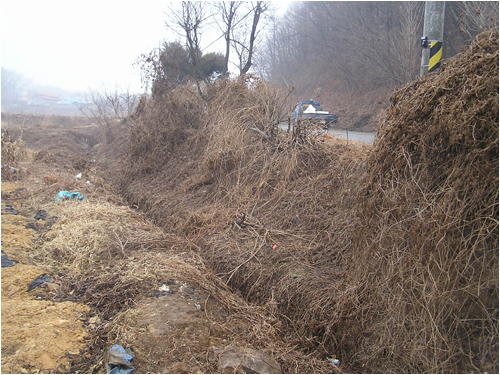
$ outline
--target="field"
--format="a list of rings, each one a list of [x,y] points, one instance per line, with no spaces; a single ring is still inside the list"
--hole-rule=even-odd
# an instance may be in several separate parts
[[[133,352],[136,373],[214,373],[228,371],[302,373],[498,372],[498,31],[482,34],[466,51],[444,65],[439,73],[414,82],[395,92],[379,125],[374,145],[324,137],[306,125],[289,133],[278,128],[287,101],[283,90],[249,76],[217,83],[207,89],[203,98],[190,86],[181,86],[161,96],[143,98],[132,118],[103,128],[77,117],[2,114],[2,251],[2,258],[19,261],[2,268],[2,373],[87,373],[106,372],[108,349],[116,343]],[[224,358],[235,348],[256,350],[266,368],[225,367]],[[80,192],[84,200],[54,200],[60,191]],[[28,284],[43,273],[52,280],[27,292]]]

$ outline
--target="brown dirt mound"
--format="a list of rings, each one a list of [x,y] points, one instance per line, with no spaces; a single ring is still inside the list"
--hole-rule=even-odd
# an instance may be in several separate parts
[[[25,226],[31,221],[24,214],[22,204],[26,196],[26,190],[15,183],[2,182],[2,258],[6,255],[9,259],[17,261],[12,267],[2,267],[1,278],[2,361],[2,373],[70,372],[71,356],[76,355],[84,350],[87,333],[83,326],[83,322],[89,309],[85,305],[72,302],[57,303],[50,301],[37,299],[33,292],[27,293],[27,285],[41,274],[50,272],[49,268],[27,264],[29,257],[29,252],[35,232]],[[18,213],[14,215],[6,212],[7,205],[13,207]]]
[[[341,312],[352,320],[346,323],[343,344],[349,348],[349,361],[382,372],[498,372],[498,172],[499,168],[498,147],[498,30],[483,34],[464,52],[448,63],[437,73],[405,86],[391,97],[391,105],[377,135],[374,149],[370,156],[367,177],[363,180],[358,214],[360,219],[351,260],[353,266],[349,274],[350,289],[344,294]]]

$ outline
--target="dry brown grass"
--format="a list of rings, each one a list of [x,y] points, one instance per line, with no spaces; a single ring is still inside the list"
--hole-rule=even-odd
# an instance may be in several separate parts
[[[1,136],[1,160],[2,164],[1,168],[2,174],[2,180],[6,181],[19,179],[23,172],[18,168],[21,160],[26,157],[27,154],[24,142],[22,136],[22,132],[16,140],[12,140],[8,132],[2,129]]]
[[[332,366],[325,362],[311,361],[291,344],[282,342],[280,326],[275,315],[270,313],[267,308],[249,304],[234,295],[228,286],[209,269],[201,257],[194,250],[197,246],[174,234],[166,234],[139,214],[124,206],[119,206],[97,198],[91,198],[81,202],[73,201],[47,204],[45,208],[58,219],[33,247],[32,258],[35,263],[45,265],[51,268],[64,293],[60,298],[83,302],[91,307],[93,314],[98,314],[103,322],[90,336],[88,354],[90,358],[79,358],[73,368],[88,372],[89,368],[95,370],[103,359],[107,348],[125,334],[128,321],[126,312],[143,298],[155,290],[160,282],[170,279],[182,280],[194,285],[217,300],[226,310],[233,312],[231,321],[222,325],[218,324],[219,329],[234,339],[252,343],[256,346],[268,348],[288,368],[294,368],[299,372],[329,372]]]
[[[376,372],[473,372],[498,370],[498,33],[486,34],[438,74],[416,82],[396,92],[378,134],[377,144],[367,160],[368,149],[335,141],[327,146],[310,130],[290,134],[278,132],[275,124],[283,108],[284,96],[265,84],[250,85],[245,80],[225,81],[197,108],[206,108],[206,117],[197,122],[196,134],[165,140],[170,152],[157,153],[151,169],[143,169],[143,176],[125,170],[124,194],[164,228],[188,239],[225,282],[235,291],[273,312],[279,319],[288,342],[318,358],[340,355],[347,371]],[[140,141],[142,153],[164,144],[157,136]],[[147,120],[147,111],[141,127],[155,133],[159,124]],[[170,103],[158,101],[148,110],[152,113],[169,108]],[[130,162],[141,161],[142,154],[131,153]]]
[[[34,260],[53,265],[76,300],[86,301],[104,317],[119,323],[123,312],[158,281],[173,277],[194,283],[236,314],[235,323],[246,327],[240,331],[230,324],[221,327],[254,347],[269,349],[287,372],[315,373],[336,371],[355,372],[498,372],[498,32],[484,34],[464,54],[446,64],[440,72],[395,91],[373,147],[324,139],[308,126],[290,134],[277,130],[287,93],[248,78],[218,83],[203,101],[191,87],[180,87],[172,94],[142,102],[132,122],[131,141],[120,177],[121,191],[131,205],[144,211],[154,224],[138,213],[120,204],[107,190],[103,179],[88,191],[88,202],[45,203],[41,206],[59,218],[45,237]],[[93,362],[98,363],[107,343],[120,335],[124,325],[106,323],[92,340]],[[58,163],[48,149],[34,163]],[[325,358],[335,356],[341,359],[341,368],[332,368]],[[52,198],[58,186],[46,185],[42,191]],[[74,179],[61,177],[60,184],[77,188]],[[64,142],[77,142],[83,138],[74,134],[64,138]],[[98,152],[104,156],[115,145],[109,144]]]
[[[498,372],[498,58],[498,32],[490,32],[483,35],[463,54],[447,64],[440,73],[408,85],[394,94],[387,114],[379,129],[375,146],[369,160],[369,172],[363,180],[358,215],[361,219],[351,259],[353,266],[349,274],[350,289],[343,295],[341,309],[354,320],[346,323],[344,345],[356,348],[350,355],[350,361],[385,372]]]
[[[125,181],[124,190],[130,202],[144,209],[152,219],[166,230],[184,236],[195,246],[195,250],[217,271],[219,277],[234,291],[238,290],[250,301],[260,303],[284,327],[281,334],[286,336],[286,343],[263,341],[269,333],[254,326],[251,336],[261,346],[281,345],[285,352],[289,344],[307,352],[311,359],[308,366],[297,351],[292,352],[295,358],[287,357],[287,366],[314,372],[332,371],[325,357],[338,355],[340,350],[332,346],[330,306],[335,304],[339,289],[337,285],[346,267],[342,257],[350,247],[355,220],[348,215],[354,205],[356,184],[364,168],[364,158],[368,145],[347,145],[341,140],[326,140],[316,134],[316,129],[305,126],[293,133],[277,131],[287,94],[261,83],[251,86],[246,79],[220,82],[207,105],[209,109],[205,123],[191,139],[173,150],[173,155],[154,161],[162,170],[138,178],[134,172],[124,171]],[[131,163],[135,162],[135,154],[131,154]],[[151,128],[159,125],[147,123]]]

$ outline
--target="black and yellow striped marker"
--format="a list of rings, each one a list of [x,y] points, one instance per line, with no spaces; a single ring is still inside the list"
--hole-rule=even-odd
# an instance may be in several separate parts
[[[428,72],[432,72],[436,70],[436,69],[440,67],[442,54],[442,41],[430,41],[430,55],[429,59]]]

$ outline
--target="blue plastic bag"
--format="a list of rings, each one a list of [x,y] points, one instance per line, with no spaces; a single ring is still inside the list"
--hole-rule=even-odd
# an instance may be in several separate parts
[[[134,357],[130,353],[129,351],[125,350],[122,346],[115,344],[110,348],[108,352],[106,368],[108,374],[131,374],[135,368],[130,364]]]
[[[84,199],[84,196],[82,195],[78,192],[73,192],[73,193],[66,191],[60,191],[57,195],[55,199],[55,201],[57,201],[61,199],[65,200],[76,199],[80,200],[80,201]]]

